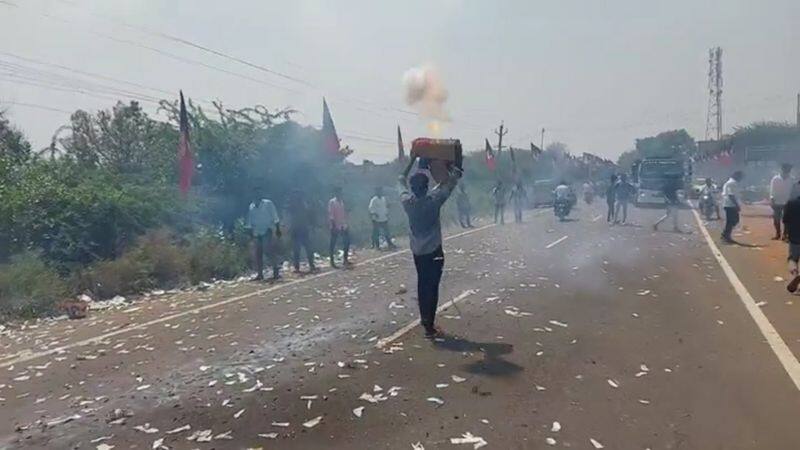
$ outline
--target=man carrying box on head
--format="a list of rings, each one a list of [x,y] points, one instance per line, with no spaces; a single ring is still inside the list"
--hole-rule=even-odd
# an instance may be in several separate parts
[[[440,215],[442,207],[456,186],[462,172],[459,166],[461,161],[461,147],[459,141],[449,140],[445,141],[419,139],[414,141],[417,153],[412,146],[412,161],[400,177],[402,188],[401,200],[404,209],[408,216],[410,229],[410,244],[417,274],[417,289],[421,323],[427,338],[432,339],[439,333],[434,324],[436,311],[438,307],[439,285],[443,273],[444,261]],[[423,173],[416,173],[407,179],[413,160],[420,155],[432,160],[431,174],[438,183],[433,189],[429,189],[429,177]]]

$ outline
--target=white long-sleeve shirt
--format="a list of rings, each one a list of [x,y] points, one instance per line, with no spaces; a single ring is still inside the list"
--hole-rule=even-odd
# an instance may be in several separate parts
[[[723,186],[722,194],[723,198],[723,207],[728,208],[732,208],[741,206],[738,203],[740,200],[739,184],[734,178],[730,178]],[[735,203],[731,198],[735,199]]]
[[[271,200],[263,199],[256,203],[251,203],[247,218],[247,226],[253,230],[253,235],[260,236],[266,235],[267,231],[275,227],[279,222],[279,217],[275,206]]]
[[[368,208],[369,212],[377,222],[388,222],[388,209],[387,200],[385,196],[379,197],[377,195],[372,197],[369,204]]]
[[[784,178],[780,175],[775,175],[772,179],[770,185],[770,200],[776,205],[785,205],[790,198],[792,189],[793,181],[791,178]]]

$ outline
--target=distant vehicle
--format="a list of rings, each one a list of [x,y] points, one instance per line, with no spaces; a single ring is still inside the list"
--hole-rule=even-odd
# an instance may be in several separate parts
[[[665,158],[645,158],[635,165],[633,175],[638,187],[635,202],[637,206],[663,206],[666,202],[662,193],[665,183],[678,179],[683,187],[679,192],[679,196],[685,195],[691,174],[691,168],[682,157],[667,157]]]
[[[531,187],[530,197],[529,195],[531,205],[535,208],[540,207],[548,207],[553,205],[553,192],[556,186],[556,181],[547,179],[549,180],[538,180],[534,181]]]

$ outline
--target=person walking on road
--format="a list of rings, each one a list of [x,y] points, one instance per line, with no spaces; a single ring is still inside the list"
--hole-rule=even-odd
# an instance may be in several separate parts
[[[504,210],[506,203],[506,190],[501,180],[497,180],[497,182],[491,192],[492,197],[494,204],[494,222],[497,223],[504,224]]]
[[[313,216],[311,210],[303,192],[299,190],[294,190],[291,194],[287,210],[289,218],[289,232],[292,242],[292,247],[293,265],[295,273],[300,273],[300,256],[301,250],[305,251],[310,272],[316,272],[314,260],[314,253],[310,246],[310,229],[313,224]]]
[[[617,177],[614,173],[610,177],[610,183],[606,190],[606,199],[608,208],[607,211],[607,221],[610,225],[612,223],[614,218],[616,198],[615,197],[615,192]]]
[[[666,181],[662,190],[662,194],[665,200],[666,213],[653,225],[653,230],[657,231],[659,225],[667,219],[671,217],[674,231],[680,233],[681,231],[678,220],[678,213],[680,206],[680,201],[678,197],[678,191],[680,187],[680,181],[674,178]]]
[[[628,208],[628,204],[634,194],[635,189],[633,185],[628,182],[626,174],[621,174],[615,188],[615,195],[616,207],[614,215],[614,223],[626,224]],[[622,214],[620,220],[620,212]]]
[[[717,193],[717,189],[713,182],[712,178],[709,177],[705,179],[705,183],[700,192],[700,211],[702,212],[709,208],[713,207],[716,215],[716,221],[721,219],[719,207],[718,203],[715,198]],[[704,198],[708,198],[709,205],[704,204]]]
[[[791,281],[787,286],[787,290],[792,293],[796,292],[800,283],[800,275],[798,262],[800,261],[800,185],[795,184],[788,195],[791,197],[787,202],[783,211],[782,220],[784,227],[784,232],[788,240],[788,259],[790,266]]]
[[[781,164],[781,170],[780,174],[773,177],[770,183],[770,202],[773,212],[773,221],[775,232],[774,240],[787,239],[785,229],[783,235],[781,232],[782,217],[784,212],[784,208],[790,197],[793,187],[793,183],[790,177],[792,168],[792,164]]]
[[[395,249],[396,247],[392,240],[388,223],[388,206],[386,197],[384,196],[382,187],[379,186],[375,188],[375,194],[370,201],[368,208],[370,216],[372,220],[372,248],[376,249],[380,249],[380,236],[382,233],[389,249]]]
[[[515,223],[522,223],[523,210],[527,205],[527,199],[528,201],[527,193],[521,181],[518,181],[515,186],[512,190],[510,196],[514,209]]]
[[[345,267],[349,266],[349,256],[350,238],[345,207],[342,197],[342,190],[340,186],[333,189],[333,196],[328,203],[328,214],[330,229],[330,243],[329,248],[330,262],[330,266],[336,268],[335,259],[335,253],[337,241],[341,238],[343,253],[343,264]]]
[[[456,197],[457,206],[459,218],[459,222],[462,228],[473,228],[471,221],[471,205],[469,197],[465,189],[464,183],[458,186],[458,191]]]
[[[272,201],[257,194],[255,199],[249,206],[246,224],[255,240],[255,259],[257,274],[254,280],[264,280],[263,270],[264,262],[264,253],[266,253],[273,270],[272,280],[278,280],[280,276],[277,249],[277,239],[281,237],[280,223],[278,214],[275,206]]]
[[[743,171],[736,171],[723,186],[722,194],[723,200],[723,207],[726,215],[725,226],[722,235],[722,241],[731,244],[736,242],[732,238],[731,234],[735,226],[739,223],[740,217],[740,191],[739,184],[744,176]]]
[[[410,247],[413,255],[417,276],[417,285],[420,319],[427,338],[434,338],[439,332],[435,326],[435,315],[438,307],[439,287],[443,271],[444,263],[440,214],[442,207],[455,187],[461,174],[459,168],[453,167],[446,182],[438,185],[429,191],[428,186],[428,177],[421,173],[414,174],[408,181],[404,175],[400,177],[402,188],[401,201],[408,218],[410,230]]]

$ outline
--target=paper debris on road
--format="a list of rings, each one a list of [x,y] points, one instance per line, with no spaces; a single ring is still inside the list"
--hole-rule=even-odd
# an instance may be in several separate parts
[[[547,444],[553,446],[557,444],[557,442],[554,438],[550,437],[547,437],[545,440]]]
[[[461,383],[465,381],[467,379],[456,375],[451,375],[451,378],[453,382],[457,383]]]
[[[115,446],[102,443],[96,446],[96,450],[112,450]]]
[[[272,422],[271,425],[275,427],[279,427],[284,428],[291,426],[289,422]]]
[[[144,425],[140,425],[133,427],[134,429],[135,430],[143,432],[147,434],[151,434],[159,432],[158,428],[152,427],[151,428],[149,423],[145,423]]]
[[[365,407],[361,406],[362,407],[358,407],[352,410],[353,413],[356,417],[361,418]]]
[[[450,440],[451,444],[457,445],[460,444],[472,444],[474,449],[478,449],[489,444],[481,437],[472,435],[470,432],[466,432],[459,438],[451,438]]]
[[[597,449],[603,449],[604,447],[604,445],[598,441],[593,438],[590,438],[590,442],[596,450]]]
[[[185,431],[189,431],[192,427],[188,424],[168,431],[165,434],[169,435],[174,434],[180,433]]]
[[[193,433],[185,439],[190,441],[203,442],[210,442],[212,439],[213,432],[210,428],[206,430],[198,430]]]
[[[618,382],[612,379],[608,379],[607,382],[610,386],[614,388],[618,388],[619,386]]]
[[[568,327],[568,324],[558,321],[554,320],[550,320],[549,323],[553,325],[565,328]]]
[[[441,398],[435,397],[428,397],[426,400],[429,402],[437,404],[439,406],[443,405],[444,403],[444,402]]]
[[[425,450],[424,446],[419,442],[415,443],[412,443],[412,450]]]
[[[307,421],[302,424],[306,428],[312,428],[318,425],[322,420],[323,416],[317,416],[317,417]]]
[[[152,443],[152,449],[155,450],[167,450],[170,448],[163,445],[164,439],[165,438],[159,438]]]
[[[278,437],[278,433],[273,433],[262,433],[258,434],[258,436],[263,438],[270,439],[275,439]]]
[[[551,427],[551,432],[558,432],[561,430],[561,426],[559,422],[558,421],[554,421]]]

